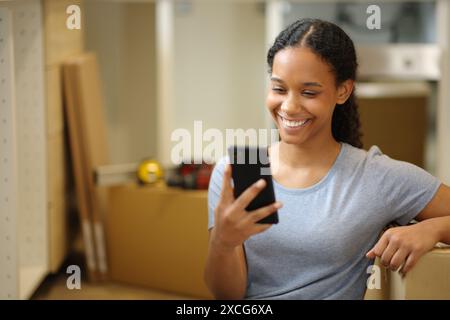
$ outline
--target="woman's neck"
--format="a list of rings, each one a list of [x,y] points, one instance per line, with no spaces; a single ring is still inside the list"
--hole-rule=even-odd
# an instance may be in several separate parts
[[[332,165],[339,154],[341,146],[335,139],[329,139],[319,142],[314,140],[314,143],[298,145],[292,144],[288,144],[282,141],[278,145],[277,155],[281,165],[297,169],[319,167],[328,167]]]

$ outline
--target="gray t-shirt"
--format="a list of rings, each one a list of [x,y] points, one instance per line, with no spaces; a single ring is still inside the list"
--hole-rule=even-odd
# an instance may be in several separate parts
[[[274,181],[275,198],[282,202],[283,206],[279,211],[279,223],[266,231],[251,237],[244,243],[248,269],[247,299],[362,299],[366,290],[367,268],[373,262],[364,256],[376,243],[383,228],[392,222],[404,225],[411,221],[430,201],[440,185],[440,181],[422,169],[410,163],[394,160],[383,154],[376,145],[366,151],[342,142],[342,147],[338,156],[332,167],[323,179],[311,187],[299,189],[287,188]],[[209,228],[214,227],[214,210],[219,200],[226,156],[217,163],[212,174],[208,192]]]

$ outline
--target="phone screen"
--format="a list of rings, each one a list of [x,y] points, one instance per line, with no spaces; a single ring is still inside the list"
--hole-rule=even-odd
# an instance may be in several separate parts
[[[232,168],[232,174],[234,189],[234,194],[235,198],[239,197],[246,189],[260,179],[264,179],[266,182],[266,186],[252,201],[246,208],[247,211],[252,211],[259,208],[272,204],[276,201],[271,173],[267,147],[231,146],[228,151]],[[278,223],[278,212],[276,211],[270,215],[258,221],[258,223],[267,223],[274,224]]]

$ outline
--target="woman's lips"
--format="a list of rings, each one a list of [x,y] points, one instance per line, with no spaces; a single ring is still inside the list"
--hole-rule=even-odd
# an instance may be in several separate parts
[[[303,128],[308,125],[311,121],[311,119],[309,118],[299,119],[293,120],[291,119],[289,120],[278,114],[277,115],[279,120],[283,128],[290,130],[300,129]]]

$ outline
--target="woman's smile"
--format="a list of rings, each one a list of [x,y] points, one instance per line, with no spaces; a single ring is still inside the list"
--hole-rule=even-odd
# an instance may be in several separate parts
[[[311,118],[290,118],[283,116],[282,115],[278,113],[277,115],[278,117],[278,121],[281,127],[288,133],[294,133],[304,128],[310,124],[312,120]]]

